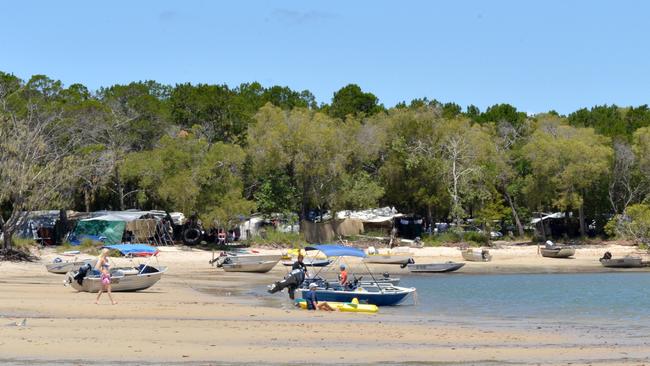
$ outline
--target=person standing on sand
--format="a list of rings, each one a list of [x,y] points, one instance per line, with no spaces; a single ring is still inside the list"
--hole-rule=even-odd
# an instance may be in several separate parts
[[[307,269],[305,264],[303,263],[304,257],[301,253],[299,253],[296,261],[294,262],[292,266],[292,270],[299,269],[303,270],[306,276],[307,274]]]
[[[111,292],[111,284],[110,265],[108,257],[109,249],[104,248],[100,254],[97,261],[96,268],[100,270],[101,276],[101,282],[102,286],[98,293],[95,304],[99,304],[99,300],[101,296],[103,291],[106,291],[110,300],[113,305],[117,304],[117,301],[114,301]]]

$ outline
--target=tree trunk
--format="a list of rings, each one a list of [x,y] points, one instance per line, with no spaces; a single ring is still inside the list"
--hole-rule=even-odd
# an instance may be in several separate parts
[[[586,229],[584,213],[584,203],[581,203],[579,207],[579,212],[580,230],[581,236],[584,237],[586,236]]]
[[[85,212],[88,213],[90,212],[90,199],[91,201],[90,194],[90,190],[88,187],[84,187],[84,198]]]
[[[124,190],[119,174],[119,169],[116,165],[115,170],[115,177],[116,181],[117,191],[119,198],[119,207],[121,211],[125,210],[124,198],[124,194],[123,190]]]
[[[5,232],[3,232],[4,236],[3,248],[6,250],[10,250],[12,247],[12,242],[13,232],[9,231]]]
[[[540,210],[540,222],[542,230],[543,240],[546,240],[547,236],[546,237],[545,223],[543,219],[543,215]]]
[[[519,238],[524,236],[524,229],[517,212],[516,207],[512,198],[505,190],[505,195],[507,199],[510,206],[517,229],[518,234]]]

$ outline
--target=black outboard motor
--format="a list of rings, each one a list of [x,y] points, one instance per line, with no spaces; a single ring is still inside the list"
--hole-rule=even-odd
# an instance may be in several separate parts
[[[409,258],[407,262],[407,263],[402,264],[401,263],[400,268],[405,268],[409,265],[407,264],[414,264],[415,262],[413,258]]]
[[[276,282],[268,287],[268,293],[275,293],[281,291],[285,288],[288,288],[289,297],[293,300],[295,295],[294,294],[296,289],[304,282],[305,278],[305,272],[301,269],[295,269],[290,272],[283,280]]]
[[[607,253],[606,251],[601,259],[604,260],[611,260],[612,256],[611,252],[607,251]]]
[[[80,267],[77,273],[74,277],[74,281],[75,279],[79,285],[83,285],[83,280],[87,273],[92,270],[92,267],[88,262]]]

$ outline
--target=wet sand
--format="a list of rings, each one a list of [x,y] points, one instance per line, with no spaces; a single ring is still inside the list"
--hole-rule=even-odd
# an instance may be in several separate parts
[[[433,315],[409,314],[408,308],[373,315],[348,313],[308,312],[293,308],[285,294],[265,295],[259,288],[280,278],[287,270],[280,265],[265,275],[227,273],[209,266],[210,252],[163,247],[158,262],[170,268],[161,281],[147,291],[114,294],[119,304],[112,306],[104,296],[100,305],[93,305],[95,294],[81,293],[62,285],[63,276],[46,273],[44,265],[55,257],[55,253],[43,253],[40,263],[0,263],[0,363],[61,364],[157,364],[161,363],[200,364],[266,363],[271,364],[375,364],[379,363],[470,364],[650,364],[650,344],[642,337],[626,337],[601,331],[598,327],[573,328],[559,324],[522,326],[500,323],[459,322]],[[511,247],[492,251],[494,261],[487,263],[469,263],[460,270],[466,273],[528,273],[598,271],[605,270],[596,260],[604,251],[603,247],[579,249],[575,259],[553,259],[536,257],[536,247]],[[416,252],[416,262],[461,260],[459,250],[451,248],[426,248]],[[397,266],[373,266],[375,272],[407,273]],[[616,256],[632,249],[628,247],[609,247]],[[26,326],[10,326],[26,318]],[[116,265],[128,264],[125,260],[115,259]]]

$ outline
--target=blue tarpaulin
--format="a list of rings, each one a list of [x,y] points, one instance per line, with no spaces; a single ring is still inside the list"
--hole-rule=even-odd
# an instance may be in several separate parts
[[[343,246],[339,245],[312,245],[305,247],[305,251],[317,250],[329,257],[342,257],[346,256],[359,257],[367,257],[364,251],[360,249],[356,248]]]
[[[156,255],[160,252],[157,248],[146,244],[118,244],[114,245],[107,245],[102,248],[106,248],[120,251],[123,255],[138,256],[149,256]]]

